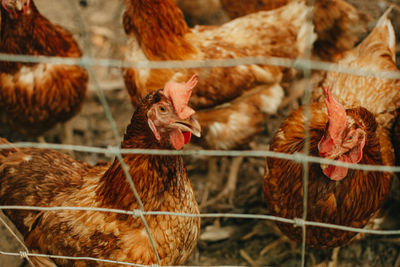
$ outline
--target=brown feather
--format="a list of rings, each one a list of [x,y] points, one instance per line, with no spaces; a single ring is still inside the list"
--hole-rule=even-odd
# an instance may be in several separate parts
[[[366,133],[366,141],[359,164],[393,166],[394,162],[393,146],[390,137],[390,131],[400,103],[399,81],[368,76],[357,76],[343,73],[329,72],[322,84],[323,87],[331,87],[331,92],[341,105],[345,106],[348,120],[356,125]],[[389,193],[392,181],[393,173],[386,172],[355,170],[349,170],[345,178],[339,181],[333,181],[324,175],[319,164],[309,164],[309,176],[307,220],[337,224],[361,228],[366,227],[378,216]],[[301,218],[303,213],[303,175],[302,164],[287,160],[267,158],[267,171],[264,180],[264,190],[270,213],[288,218]],[[394,60],[394,32],[392,26],[385,13],[369,36],[354,49],[350,51],[339,61],[339,65],[365,68],[369,70],[397,70]],[[296,110],[284,121],[274,137],[271,146],[272,151],[292,154],[303,150],[305,139],[304,116],[304,107]],[[319,156],[318,143],[326,133],[328,120],[328,116],[324,101],[325,97],[319,87],[313,93],[313,102],[310,107],[311,112],[310,131],[310,155]],[[307,245],[315,247],[332,247],[345,245],[355,238],[356,233],[316,227],[307,227],[307,234],[306,241]],[[297,241],[301,240],[301,228],[295,228],[288,224],[278,224],[285,234]]]
[[[75,160],[57,151],[43,149],[23,148],[16,151],[9,151],[4,157],[0,157],[0,205],[23,205],[49,207],[58,206],[113,208],[127,210],[140,209],[139,205],[126,178],[118,158],[112,164],[92,166]],[[150,241],[140,217],[106,212],[84,211],[48,211],[8,210],[4,213],[11,219],[24,236],[26,245],[31,250],[46,254],[74,256],[83,256],[122,261],[148,265],[157,263]],[[181,156],[157,156],[132,154],[123,157],[146,211],[167,211],[194,214],[199,213],[193,189],[187,176],[185,165]],[[145,216],[163,265],[175,265],[185,263],[197,243],[200,229],[200,218],[176,216]],[[138,107],[126,132],[122,146],[124,148],[164,149],[171,148],[171,144],[157,141],[147,123],[146,115],[152,105],[160,101],[164,95],[156,90]],[[60,266],[109,266],[95,261],[74,261],[58,259],[54,261]],[[1,138],[0,143],[6,143]]]
[[[65,122],[77,113],[81,108],[86,95],[88,80],[87,71],[81,67],[44,63],[29,63],[0,61],[0,107],[6,112],[8,120],[17,130],[25,134],[34,135],[39,135],[53,126],[58,122]],[[0,52],[12,54],[53,56],[79,58],[82,54],[76,42],[71,34],[61,27],[53,24],[40,14],[33,1],[30,1],[30,11],[26,14],[22,14],[16,19],[11,18],[6,10],[1,6],[1,29]]]

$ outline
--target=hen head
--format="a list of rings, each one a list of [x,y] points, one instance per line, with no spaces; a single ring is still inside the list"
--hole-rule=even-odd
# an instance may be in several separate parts
[[[178,150],[190,141],[191,133],[200,138],[200,124],[191,116],[196,112],[188,106],[189,99],[193,88],[197,82],[197,77],[193,76],[188,82],[181,83],[169,82],[166,84],[163,90],[157,91],[160,95],[155,103],[152,104],[147,112],[147,121],[150,128],[158,142],[164,143],[168,140],[172,147]]]
[[[21,13],[26,14],[30,9],[30,0],[0,0],[2,1],[1,3],[3,7],[9,14],[11,18],[13,18],[17,19],[18,17],[18,13],[23,12]]]
[[[337,160],[349,163],[357,163],[363,158],[363,150],[366,140],[366,133],[354,119],[347,114],[345,109],[333,96],[330,91],[330,88],[324,88],[326,95],[325,103],[327,107],[329,120],[325,134],[319,142],[318,147],[319,155],[328,159]],[[333,180],[338,181],[346,177],[349,168],[338,166],[321,164],[321,168],[326,176]]]

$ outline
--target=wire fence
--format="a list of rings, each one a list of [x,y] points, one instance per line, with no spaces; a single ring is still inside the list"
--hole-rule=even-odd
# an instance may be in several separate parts
[[[119,160],[129,183],[139,204],[139,209],[129,211],[125,210],[87,207],[69,207],[65,206],[53,207],[23,206],[10,206],[6,205],[0,206],[0,210],[61,211],[59,210],[78,211],[109,212],[137,217],[141,219],[145,227],[158,262],[150,266],[157,266],[161,264],[154,239],[144,216],[153,216],[158,215],[209,218],[232,218],[262,220],[267,220],[292,224],[296,227],[301,227],[303,234],[301,256],[301,266],[305,265],[306,248],[305,243],[306,226],[321,227],[367,234],[382,235],[400,235],[400,230],[376,230],[364,229],[326,223],[306,221],[307,213],[308,173],[308,163],[328,164],[366,171],[400,172],[400,166],[391,166],[354,164],[311,156],[309,154],[309,132],[308,121],[306,121],[306,148],[303,153],[287,154],[261,150],[186,150],[182,151],[170,150],[122,149],[118,146],[110,146],[106,148],[72,145],[43,143],[20,142],[11,145],[13,147],[49,148],[59,150],[68,150],[113,155]],[[268,215],[254,214],[224,213],[210,213],[192,214],[155,211],[145,211],[144,207],[122,156],[126,154],[177,155],[201,156],[262,157],[272,157],[294,161],[303,164],[304,174],[303,181],[304,185],[303,198],[304,205],[302,218],[290,219]],[[85,56],[77,59],[70,58],[20,55],[0,54],[0,61],[8,61],[34,63],[45,63],[71,65],[78,65],[84,67],[89,73],[91,81],[97,93],[111,127],[116,143],[119,144],[119,136],[115,121],[111,113],[107,100],[94,72],[93,67],[98,66],[102,67],[160,69],[205,68],[224,67],[229,67],[241,65],[255,64],[272,65],[297,69],[303,71],[305,77],[310,79],[310,70],[334,71],[358,76],[368,76],[386,79],[400,79],[400,72],[379,71],[362,68],[347,67],[336,64],[311,60],[311,49],[306,53],[304,58],[292,59],[273,57],[253,57],[233,59],[210,60],[164,61],[144,61],[128,62],[123,60],[109,59],[96,59],[91,56],[90,42],[88,38],[87,28],[77,5],[77,1],[70,0],[71,6],[77,15],[79,27],[84,45]],[[14,252],[0,251],[2,255],[16,256],[26,258],[29,262],[29,257],[46,257],[55,259],[78,260],[85,260],[131,266],[149,266],[134,263],[89,257],[74,257],[66,255],[49,255],[30,252],[15,232],[0,217],[0,220],[22,246],[24,251]],[[309,82],[304,99],[305,104],[310,103],[311,84]],[[0,149],[9,148],[10,145],[0,145]],[[310,112],[306,110],[306,118],[310,118]]]

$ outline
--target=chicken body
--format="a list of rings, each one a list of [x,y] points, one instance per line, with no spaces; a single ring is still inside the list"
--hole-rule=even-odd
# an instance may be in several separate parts
[[[316,0],[314,6],[313,12],[314,16],[313,21],[315,27],[315,31],[318,37],[314,44],[314,53],[325,60],[335,60],[336,56],[343,52],[353,48],[356,43],[366,31],[367,25],[371,17],[359,11],[344,0]],[[293,1],[289,0],[221,0],[221,5],[230,18],[235,18],[259,11],[264,10],[272,10],[284,6]]]
[[[291,58],[301,57],[307,46],[312,44],[312,27],[305,22],[309,9],[302,3],[294,3],[284,8],[268,12],[260,12],[237,19],[220,26],[200,26],[190,29],[184,20],[182,13],[173,1],[139,1],[125,0],[127,9],[124,15],[124,27],[129,39],[129,49],[125,58],[132,61],[169,60],[192,60],[225,59],[255,56],[273,56]],[[195,72],[199,77],[199,85],[194,89],[190,104],[198,110],[197,117],[203,129],[203,138],[199,141],[203,147],[217,149],[233,148],[246,142],[252,136],[262,131],[266,116],[276,112],[284,94],[280,84],[283,78],[291,75],[280,66],[271,66],[250,64],[224,68],[182,69],[177,70],[161,69],[127,69],[123,71],[125,82],[134,105],[147,93],[158,88],[168,80],[179,81],[185,80]]]
[[[121,209],[130,211],[141,208],[129,184],[118,159],[106,166],[92,166],[75,160],[57,151],[41,149],[24,148],[0,150],[0,205],[22,205],[46,207],[65,206]],[[10,218],[21,232],[30,251],[56,255],[91,257],[149,265],[157,263],[155,254],[141,218],[125,214],[90,211],[70,211],[66,210],[52,211],[4,210],[5,214]],[[146,211],[165,211],[198,214],[199,212],[192,187],[188,179],[182,156],[124,155],[123,157],[143,205]],[[200,218],[160,215],[150,216],[145,217],[160,258],[163,265],[184,264],[196,245],[199,236]],[[176,121],[161,132],[159,141],[153,133],[160,123],[154,120],[153,128],[149,128],[150,117],[162,103],[168,103],[159,89],[147,97],[134,114],[122,144],[122,148],[167,149],[173,148],[166,134],[177,125],[186,129],[192,124],[197,127],[198,123],[190,119]],[[80,260],[72,261],[57,259],[56,263],[60,266],[116,266],[107,263]],[[39,267],[44,258],[31,258]],[[166,110],[171,111],[170,106],[165,104]],[[1,143],[6,143],[5,139],[1,139]]]
[[[39,135],[59,122],[65,122],[73,116],[80,110],[86,95],[88,79],[87,71],[83,67],[54,64],[50,63],[32,63],[0,61],[0,108],[5,111],[8,121],[19,131],[27,135]],[[22,12],[17,10],[15,14],[5,9],[4,5],[1,6],[1,29],[0,52],[19,55],[48,56],[79,58],[82,54],[78,45],[71,34],[61,27],[53,24],[40,14],[33,1],[23,0],[29,6]]]
[[[338,160],[355,163],[392,166],[394,162],[394,155],[389,132],[392,126],[397,109],[400,104],[400,84],[398,80],[385,79],[368,76],[355,76],[341,73],[329,72],[322,85],[331,87],[332,96],[346,109],[346,117],[341,124],[344,130],[338,137],[343,139],[353,129],[364,133],[365,141],[342,157]],[[388,195],[393,175],[392,173],[349,169],[344,178],[329,179],[327,176],[335,172],[335,168],[311,163],[309,168],[307,220],[337,224],[361,228],[368,224],[373,225],[373,219],[379,215],[380,210]],[[269,209],[272,214],[288,218],[301,218],[303,213],[303,173],[302,164],[287,160],[272,158],[268,158],[264,184],[264,190]],[[363,42],[343,57],[339,64],[344,66],[361,67],[373,71],[397,70],[394,60],[395,51],[394,46],[395,41],[393,28],[385,13],[371,33]],[[305,141],[304,108],[299,108],[284,121],[274,137],[271,147],[272,151],[292,154],[303,151]],[[323,144],[331,133],[329,129],[333,121],[334,111],[328,116],[324,101],[327,102],[318,88],[313,95],[314,103],[310,105],[311,116],[310,127],[310,155],[315,156],[325,155]],[[345,245],[353,239],[356,233],[316,227],[307,227],[306,245],[322,248]],[[301,241],[301,229],[285,224],[278,224],[282,231],[291,238],[297,241]],[[343,141],[343,147],[349,147],[350,139]],[[337,149],[340,143],[335,142],[330,147]]]
[[[311,163],[309,167],[308,190],[308,201],[307,220],[312,221],[329,223],[360,228],[364,227],[374,215],[378,213],[389,193],[393,175],[389,173],[375,172],[365,172],[361,170],[349,170],[346,177],[338,182],[330,180],[323,173],[319,164]],[[301,218],[303,214],[303,171],[302,164],[287,160],[272,158],[267,158],[267,164],[266,175],[264,181],[264,191],[270,212],[275,215],[287,218]],[[359,164],[387,165],[392,166],[394,158],[393,152],[383,148],[391,146],[389,135],[376,123],[373,115],[364,108],[356,108],[348,111],[351,115],[350,117],[360,125],[365,125],[367,134],[367,143],[365,144],[363,157]],[[304,117],[304,109],[300,108],[291,114],[280,127],[274,138],[270,147],[271,151],[291,154],[303,151],[305,138]],[[326,228],[313,227],[307,226],[306,245],[321,248],[335,247],[347,244],[357,234],[353,232],[348,232]],[[323,103],[311,104],[310,141],[310,155],[318,156],[318,143],[325,134],[328,117]],[[288,224],[278,223],[279,228],[288,236],[299,243],[302,238],[302,229]]]

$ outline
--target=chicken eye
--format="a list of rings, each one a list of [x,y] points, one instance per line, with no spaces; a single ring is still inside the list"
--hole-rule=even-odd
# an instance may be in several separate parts
[[[345,141],[346,142],[352,142],[355,137],[353,133],[349,135],[348,135]]]
[[[167,110],[165,106],[161,105],[159,107],[159,111],[163,114],[167,113]]]

